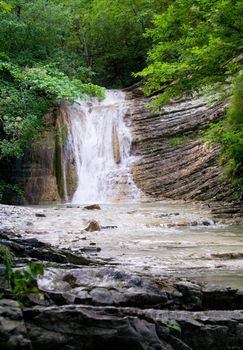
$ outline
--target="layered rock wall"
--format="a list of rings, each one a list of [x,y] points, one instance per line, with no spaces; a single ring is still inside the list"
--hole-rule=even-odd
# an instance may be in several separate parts
[[[223,174],[223,169],[219,164],[218,159],[220,148],[218,144],[211,147],[206,143],[202,141],[202,136],[201,132],[206,128],[209,122],[214,122],[220,119],[224,115],[225,109],[225,104],[219,103],[208,105],[204,99],[192,100],[183,100],[175,102],[162,109],[158,112],[154,112],[146,106],[152,101],[143,97],[135,97],[130,92],[131,106],[126,119],[130,120],[133,131],[133,153],[139,158],[133,167],[133,174],[134,180],[138,186],[147,196],[158,199],[215,200],[221,200],[228,199],[232,193],[232,188],[226,180]]]
[[[209,122],[216,121],[223,117],[225,110],[225,103],[214,103],[208,104],[205,99],[191,100],[182,100],[174,102],[157,112],[147,107],[151,99],[135,95],[135,91],[128,91],[127,96],[127,102],[128,108],[125,120],[132,130],[133,136],[132,154],[137,157],[132,169],[132,175],[136,184],[147,197],[156,199],[215,200],[224,200],[230,198],[233,191],[223,174],[223,170],[218,161],[220,146],[216,145],[211,147],[206,143],[202,141],[202,132],[207,126]],[[27,150],[21,160],[11,165],[11,169],[5,169],[7,174],[12,174],[13,180],[23,186],[25,194],[24,202],[30,204],[47,203],[70,199],[77,188],[77,180],[75,160],[71,148],[65,147],[65,139],[67,135],[67,130],[70,126],[70,114],[67,106],[64,104],[46,116],[46,122],[47,130],[38,141]],[[117,147],[117,135],[113,132],[114,158],[118,164],[121,156]]]

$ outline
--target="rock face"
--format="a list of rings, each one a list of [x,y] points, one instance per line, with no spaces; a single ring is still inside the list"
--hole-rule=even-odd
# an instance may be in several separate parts
[[[26,258],[37,259],[41,261],[53,262],[55,263],[67,265],[69,264],[82,265],[87,265],[92,262],[85,258],[81,255],[74,254],[68,250],[62,249],[56,249],[47,244],[39,241],[34,238],[24,239],[20,239],[18,235],[13,234],[13,233],[0,230],[0,245],[9,248],[18,258]]]
[[[225,109],[225,104],[218,103],[209,106],[204,99],[194,100],[182,100],[171,104],[162,109],[158,113],[154,112],[146,106],[152,100],[141,97],[135,97],[130,92],[130,97],[132,101],[127,117],[132,126],[133,132],[133,153],[139,157],[133,168],[133,174],[134,180],[140,189],[152,198],[163,199],[168,198],[172,199],[221,200],[229,198],[232,192],[230,185],[225,181],[222,168],[218,164],[219,146],[210,147],[205,143],[200,140],[200,133],[207,125],[210,122],[219,120],[223,116]]]
[[[64,349],[102,349],[121,350],[125,349],[172,350],[216,350],[231,349],[238,350],[242,349],[243,343],[242,333],[243,319],[243,313],[239,311],[231,312],[197,312],[191,314],[187,312],[176,312],[145,310],[141,311],[134,309],[122,309],[108,308],[100,309],[96,307],[69,306],[64,308],[39,309],[31,311],[26,311],[24,315],[29,332],[29,336],[33,345],[33,349],[39,349],[44,346],[48,349],[57,349],[61,347]],[[181,324],[182,331],[181,335],[169,331],[165,324],[169,321],[173,324],[177,323]]]
[[[32,350],[31,343],[28,337],[27,332],[24,321],[22,312],[17,302],[12,300],[0,300],[0,349],[9,349]]]
[[[240,202],[225,203],[221,203],[217,205],[214,204],[214,206],[211,211],[214,218],[221,220],[221,222],[227,222],[227,223],[231,222],[234,224],[238,223],[241,224],[243,223],[243,201],[238,201]]]
[[[20,199],[14,197],[12,193],[8,193],[8,198],[4,198],[5,203],[18,203],[19,201],[26,204],[34,204],[60,202],[64,197],[64,180],[63,176],[64,156],[64,142],[66,135],[66,127],[69,122],[69,116],[67,112],[67,106],[63,104],[44,116],[45,127],[49,131],[44,131],[40,136],[25,152],[23,157],[17,161],[1,165],[3,170],[2,175],[5,181],[19,184],[24,191],[24,198]],[[66,164],[65,164],[68,174],[65,182],[67,195],[71,197],[76,189],[77,182],[76,173],[73,155],[70,153]]]
[[[209,147],[207,143],[201,141],[201,131],[206,128],[208,123],[219,120],[225,113],[225,104],[219,103],[208,104],[204,99],[192,100],[183,100],[175,102],[155,113],[146,106],[152,100],[138,95],[130,91],[127,95],[127,111],[125,120],[131,128],[133,136],[132,155],[137,155],[137,160],[133,166],[132,171],[134,182],[148,197],[159,199],[214,200],[220,200],[229,199],[232,193],[232,189],[223,176],[223,169],[218,165],[219,145]],[[14,165],[11,164],[12,172],[15,182],[22,184],[24,189],[26,203],[37,204],[43,202],[52,202],[71,199],[77,187],[76,166],[73,151],[65,142],[71,121],[67,106],[64,104],[45,117],[48,130],[53,130],[44,133],[40,139],[26,152],[24,157]],[[115,163],[120,164],[121,158],[117,132],[115,128],[113,128],[112,140]],[[6,171],[6,177],[11,172],[9,167]]]

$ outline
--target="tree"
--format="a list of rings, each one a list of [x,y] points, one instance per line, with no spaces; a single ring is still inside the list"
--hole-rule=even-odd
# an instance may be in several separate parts
[[[61,100],[72,101],[76,98],[85,95],[93,95],[103,96],[102,88],[91,84],[87,84],[80,80],[81,74],[77,75],[79,79],[74,78],[72,73],[69,77],[56,68],[62,65],[61,60],[54,60],[57,56],[62,58],[68,56],[68,52],[63,48],[68,35],[71,22],[68,9],[63,2],[40,0],[35,1],[17,0],[9,0],[7,10],[0,12],[0,43],[1,47],[0,60],[0,158],[21,156],[23,150],[38,134],[42,126],[42,117],[55,103]],[[80,61],[76,65],[76,69],[84,62]]]
[[[145,79],[145,93],[150,94],[159,89],[162,93],[152,102],[156,107],[168,102],[171,98],[186,95],[191,95],[202,92],[205,88],[215,95],[218,90],[232,96],[230,107],[224,120],[218,124],[211,126],[207,139],[213,142],[220,142],[222,145],[221,158],[225,166],[226,173],[239,184],[239,192],[242,192],[243,176],[243,108],[242,104],[243,96],[242,56],[243,40],[243,0],[175,0],[163,13],[155,16],[153,21],[154,27],[146,31],[146,36],[152,39],[153,44],[148,54],[148,67],[135,75]]]
[[[162,14],[155,16],[153,21],[154,27],[146,31],[146,36],[152,39],[153,45],[148,54],[148,66],[136,76],[145,78],[145,91],[149,94],[159,89],[163,89],[164,93],[160,95],[155,103],[159,105],[169,101],[170,98],[179,96],[185,94],[192,94],[199,90],[204,86],[210,85],[219,86],[231,85],[233,79],[235,78],[242,67],[240,60],[243,44],[243,38],[242,34],[243,26],[242,16],[243,12],[243,0],[175,0]]]
[[[145,63],[146,53],[149,47],[149,40],[143,37],[143,33],[146,27],[150,25],[150,21],[154,14],[159,11],[162,7],[161,1],[155,0],[92,0],[81,4],[81,7],[78,2],[70,4],[76,14],[73,18],[73,28],[72,37],[73,49],[79,49],[85,62],[90,69],[96,73],[93,79],[97,83],[107,87],[122,87],[130,85],[135,81],[130,72],[143,68]]]

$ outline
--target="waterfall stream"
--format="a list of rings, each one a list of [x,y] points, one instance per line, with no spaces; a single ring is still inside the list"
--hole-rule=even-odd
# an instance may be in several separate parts
[[[124,120],[128,107],[128,103],[124,92],[116,90],[106,91],[106,97],[104,101],[99,101],[97,98],[86,101],[77,100],[69,109],[70,118],[66,143],[64,146],[64,163],[63,167],[64,189],[65,199],[68,200],[66,181],[68,176],[66,165],[71,152],[73,154],[75,162],[78,185],[76,190],[72,198],[72,203],[76,204],[81,203],[89,203],[94,202],[105,203],[130,200],[139,198],[140,193],[133,181],[130,169],[132,163],[135,159],[131,155],[131,149],[132,139],[130,131]]]

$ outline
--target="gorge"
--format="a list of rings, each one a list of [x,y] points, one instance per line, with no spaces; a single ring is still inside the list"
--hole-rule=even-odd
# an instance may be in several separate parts
[[[24,187],[24,201],[29,204],[48,203],[63,200],[77,202],[77,198],[81,201],[102,202],[114,200],[119,197],[138,198],[140,190],[146,197],[155,199],[218,200],[229,199],[233,193],[232,187],[223,174],[223,170],[218,161],[219,145],[210,146],[204,141],[202,132],[207,128],[209,122],[216,121],[223,116],[225,109],[225,104],[217,101],[209,103],[204,99],[176,101],[156,113],[146,106],[152,100],[139,95],[139,89],[131,91],[110,91],[105,101],[78,102],[71,106],[67,104],[62,104],[55,110],[46,116],[46,124],[54,130],[43,133],[42,138],[26,152],[24,157],[12,167],[12,175]],[[8,177],[11,170],[7,169]]]
[[[40,204],[33,207],[0,206],[0,244],[13,250],[19,269],[28,261],[43,261],[45,270],[44,275],[37,280],[42,299],[31,296],[23,312],[15,301],[7,299],[0,301],[0,344],[3,349],[39,349],[44,346],[49,349],[112,349],[210,350],[242,349],[242,277],[243,273],[242,234],[242,207],[240,203],[224,208],[223,201],[233,195],[233,189],[226,179],[218,162],[219,146],[209,147],[202,139],[202,130],[206,128],[208,122],[220,119],[226,105],[216,102],[210,105],[205,99],[175,101],[157,113],[146,107],[150,99],[142,97],[138,88],[131,91],[108,91],[105,101],[95,99],[60,105],[57,109],[45,116],[46,124],[53,130],[44,132],[42,136],[15,165],[14,172],[25,187],[25,204]],[[0,279],[4,286],[3,274],[0,269]]]
[[[0,345],[1,350],[243,350],[243,57],[243,0],[34,0],[0,0]]]

